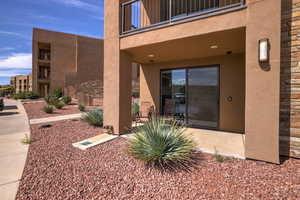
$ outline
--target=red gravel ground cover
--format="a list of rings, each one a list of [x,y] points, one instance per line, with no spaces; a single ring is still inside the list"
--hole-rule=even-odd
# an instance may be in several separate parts
[[[126,139],[120,138],[91,148],[85,151],[72,147],[71,143],[93,136],[101,132],[101,128],[93,128],[80,121],[73,121],[69,120],[52,123],[53,126],[47,129],[39,129],[39,125],[32,125],[32,137],[34,141],[30,146],[27,160],[17,195],[17,200],[34,199],[53,199],[73,200],[82,199],[86,200],[97,199],[113,199],[120,200],[125,199],[142,200],[153,199],[157,200],[180,199],[268,199],[300,199],[300,160],[290,159],[279,165],[270,164],[248,160],[231,159],[222,163],[216,162],[210,154],[199,154],[201,159],[197,167],[190,171],[164,172],[157,170],[149,170],[141,163],[126,154]]]
[[[33,103],[25,103],[23,104],[26,111],[29,119],[43,118],[48,117],[53,117],[61,115],[75,114],[80,112],[77,105],[67,105],[62,108],[64,109],[54,109],[54,111],[52,114],[48,114],[43,111],[43,107],[47,104],[44,102],[35,102]]]

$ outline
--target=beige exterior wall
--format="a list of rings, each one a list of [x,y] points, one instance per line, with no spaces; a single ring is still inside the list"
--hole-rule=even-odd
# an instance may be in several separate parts
[[[15,93],[30,92],[32,91],[32,75],[30,74],[28,75],[19,75],[12,77],[11,78],[11,83],[15,90]]]
[[[103,40],[99,39],[51,31],[38,29],[33,29],[33,88],[35,92],[40,93],[43,97],[48,89],[49,94],[57,88],[66,88],[66,95],[70,94],[72,97],[77,97],[78,90],[80,90],[78,85],[91,81],[93,82],[99,80],[98,82],[102,79],[103,61]],[[44,47],[42,46],[49,46],[51,60],[43,60],[39,59],[39,49]],[[48,66],[50,69],[50,76],[45,79],[39,79],[39,66]],[[96,90],[88,91],[84,91],[88,95],[95,96],[99,96],[100,90],[100,84]],[[77,75],[69,75],[74,73]]]

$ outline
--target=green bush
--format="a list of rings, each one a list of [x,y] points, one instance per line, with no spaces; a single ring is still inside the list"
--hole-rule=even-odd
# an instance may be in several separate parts
[[[53,113],[53,107],[48,105],[43,107],[43,111],[46,113],[51,114]]]
[[[69,96],[64,96],[63,95],[62,100],[64,103],[65,104],[67,105],[71,103],[72,102],[72,98]]]
[[[26,99],[38,99],[39,97],[39,95],[33,92],[27,92],[26,94],[25,92]]]
[[[60,98],[63,96],[63,92],[62,88],[57,88],[53,91],[55,92],[53,93],[55,97]]]
[[[83,105],[78,105],[78,109],[82,112],[86,111],[85,110],[85,106]]]
[[[16,100],[21,99],[26,99],[26,93],[20,92],[22,93],[20,93],[15,94],[11,97]]]
[[[147,165],[155,167],[168,168],[184,167],[189,164],[192,160],[192,153],[194,149],[194,145],[193,141],[184,135],[185,127],[176,121],[174,121],[170,124],[167,120],[159,118],[154,118],[143,125],[137,128],[137,132],[135,133],[133,138],[129,140],[129,147],[128,152],[132,155],[137,159],[145,161]]]
[[[139,109],[139,104],[138,103],[134,103],[133,102],[132,107],[131,111],[132,109],[131,113],[132,111],[132,116],[135,117],[138,115],[139,111],[140,107]]]
[[[83,114],[81,119],[91,125],[96,126],[102,126],[103,124],[103,111],[100,109],[95,109]]]
[[[59,103],[60,101],[56,96],[52,95],[49,95],[44,98],[45,102],[49,105],[54,105]]]
[[[60,109],[62,109],[63,108],[65,104],[62,102],[58,102],[54,104],[53,104],[55,108]]]

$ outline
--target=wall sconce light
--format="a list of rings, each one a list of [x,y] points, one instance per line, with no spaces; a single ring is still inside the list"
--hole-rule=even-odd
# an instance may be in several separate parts
[[[267,63],[269,62],[270,52],[270,46],[269,39],[265,38],[267,39],[263,39],[259,40],[259,62],[262,63]]]

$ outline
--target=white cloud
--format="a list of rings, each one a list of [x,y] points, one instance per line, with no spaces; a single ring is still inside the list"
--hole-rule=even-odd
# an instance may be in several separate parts
[[[2,34],[6,35],[19,37],[23,38],[28,39],[25,35],[15,32],[5,31],[1,31],[0,29],[0,34]]]
[[[100,7],[96,5],[85,2],[82,0],[51,0],[68,6],[69,6],[83,9],[96,11],[100,9]]]
[[[0,58],[0,69],[18,68],[21,69],[28,69],[32,67],[32,54],[30,53],[15,53],[9,56]]]
[[[0,51],[5,51],[14,50],[14,48],[10,47],[2,47],[1,46]]]

